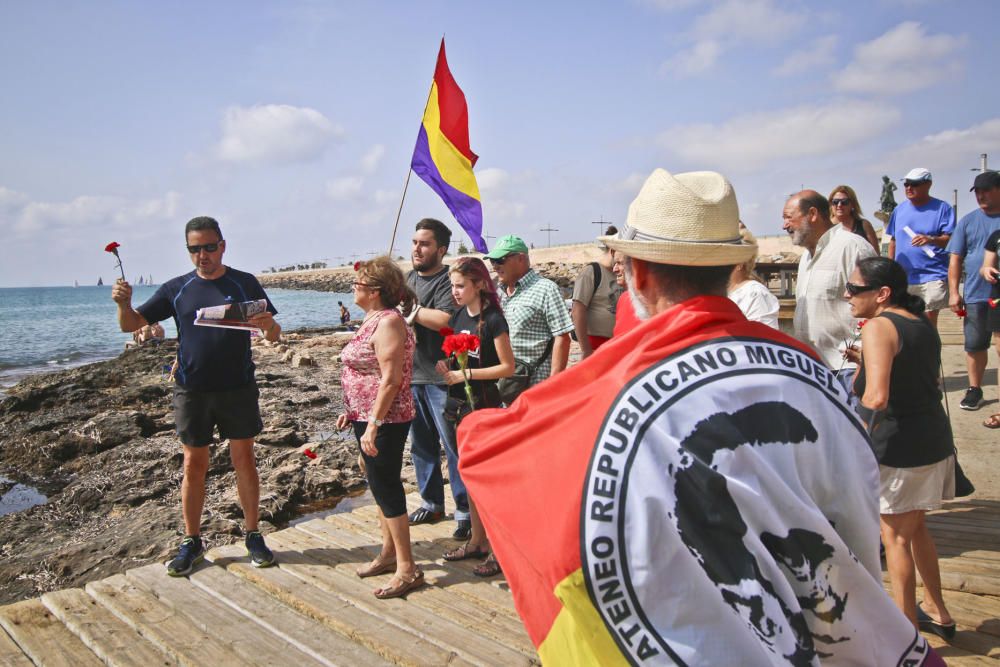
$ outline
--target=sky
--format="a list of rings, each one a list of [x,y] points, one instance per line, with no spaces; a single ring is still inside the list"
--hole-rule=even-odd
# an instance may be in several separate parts
[[[959,216],[976,206],[969,189],[984,152],[1000,167],[1000,94],[994,62],[1000,61],[1000,3],[993,0],[849,0],[837,3],[773,0],[653,0],[520,2],[343,2],[331,1],[103,2],[0,2],[0,287],[87,284],[114,279],[116,263],[103,247],[117,240],[127,277],[152,274],[157,282],[192,269],[183,241],[183,225],[195,215],[217,218],[227,239],[226,264],[252,272],[322,260],[333,266],[387,251],[443,35],[453,76],[466,93],[488,244],[511,232],[536,246],[593,240],[604,222],[623,223],[629,204],[652,169],[720,171],[734,184],[744,222],[759,236],[781,234],[781,210],[788,195],[805,187],[827,194],[838,183],[854,186],[868,218],[878,206],[883,173],[898,183],[911,167],[927,167],[935,176],[931,194],[951,202],[957,189]],[[455,243],[469,240],[431,189],[416,176],[409,180],[393,255],[408,255],[414,223],[435,216],[453,227]]]

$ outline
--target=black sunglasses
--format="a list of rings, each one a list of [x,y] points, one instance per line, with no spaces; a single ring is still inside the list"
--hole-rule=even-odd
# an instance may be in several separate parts
[[[513,254],[509,254],[505,256],[500,258],[490,258],[490,261],[493,266],[498,266],[504,264]]]
[[[204,250],[209,253],[213,253],[217,251],[222,241],[215,243],[211,243],[199,245],[186,245],[187,249],[190,254],[197,254]]]
[[[847,205],[851,203],[850,199],[845,198],[843,199],[831,199],[830,202],[831,206]]]
[[[861,293],[880,289],[881,286],[875,285],[859,285],[847,282],[845,286],[847,293],[851,296],[856,296]]]
[[[929,182],[927,181],[904,181],[904,187],[917,187],[923,184]]]

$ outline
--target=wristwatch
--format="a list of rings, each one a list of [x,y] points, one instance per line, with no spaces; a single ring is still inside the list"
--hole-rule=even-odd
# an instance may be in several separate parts
[[[385,420],[383,419],[369,418],[368,423],[373,424],[377,427],[378,427],[382,426],[385,422]]]

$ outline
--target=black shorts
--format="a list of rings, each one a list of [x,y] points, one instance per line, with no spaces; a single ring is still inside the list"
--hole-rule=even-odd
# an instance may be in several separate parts
[[[173,400],[174,414],[177,435],[185,446],[206,447],[213,442],[213,430],[217,425],[220,439],[246,439],[256,437],[263,428],[258,402],[259,390],[254,382],[239,388],[219,391],[202,391],[175,385]]]

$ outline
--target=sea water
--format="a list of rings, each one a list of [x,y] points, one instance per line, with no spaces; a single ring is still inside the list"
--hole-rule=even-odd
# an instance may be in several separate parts
[[[111,299],[111,286],[0,288],[0,393],[27,375],[72,367],[116,357],[132,335],[120,332],[117,321],[117,306]],[[343,302],[350,310],[352,319],[360,319],[363,314],[348,294],[271,288],[266,292],[279,312],[277,319],[285,331],[306,327],[321,327],[339,324],[339,302]],[[141,304],[155,293],[156,286],[133,286],[133,305]],[[172,319],[163,322],[167,338],[176,338],[176,328]]]

